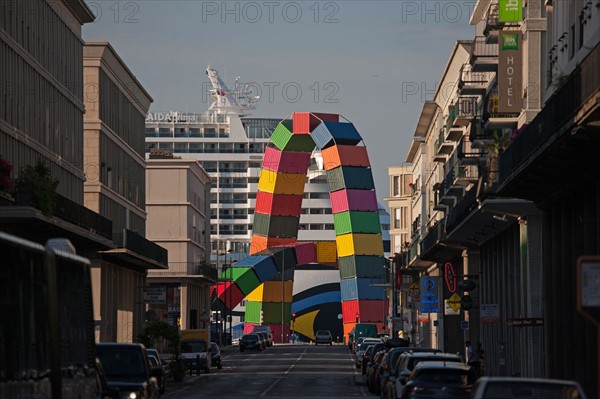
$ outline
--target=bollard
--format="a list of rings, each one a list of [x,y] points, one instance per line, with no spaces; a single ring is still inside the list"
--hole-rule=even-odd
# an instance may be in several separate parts
[[[196,358],[196,375],[199,375],[200,373],[200,357],[197,353]]]

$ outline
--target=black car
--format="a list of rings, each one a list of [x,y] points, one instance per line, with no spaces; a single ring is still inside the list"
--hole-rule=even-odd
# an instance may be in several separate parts
[[[120,393],[118,388],[109,388],[104,371],[99,359],[96,356],[95,360],[96,372],[96,380],[97,384],[96,391],[96,399],[120,399]]]
[[[246,334],[241,337],[239,342],[240,352],[242,352],[248,349],[255,349],[261,351],[263,350],[263,346],[261,338],[256,334]]]
[[[215,342],[211,342],[210,345],[210,349],[209,349],[211,356],[211,366],[215,366],[219,369],[222,369],[222,363],[221,352],[219,347]]]
[[[98,343],[96,346],[96,354],[100,361],[106,376],[108,387],[110,389],[118,389],[120,393],[121,397],[134,397],[144,399],[159,399],[159,388],[156,377],[151,375],[151,369],[146,350],[142,344],[117,343]]]

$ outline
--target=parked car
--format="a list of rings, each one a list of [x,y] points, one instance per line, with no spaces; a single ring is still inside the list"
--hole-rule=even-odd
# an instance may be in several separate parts
[[[471,399],[484,399],[501,398],[505,399],[522,398],[554,398],[587,399],[585,392],[578,382],[566,380],[527,378],[504,377],[481,377],[477,381],[472,390]]]
[[[380,387],[379,391],[382,398],[388,397],[386,386],[390,380],[391,377],[395,375],[396,370],[399,366],[399,360],[402,354],[406,353],[407,351],[405,347],[397,347],[388,349],[387,355],[382,359],[380,370],[380,375],[378,379]]]
[[[268,343],[268,337],[266,333],[262,332],[255,332],[254,334],[258,335],[263,349],[265,349],[269,346]]]
[[[462,363],[461,357],[455,354],[443,353],[437,349],[427,348],[410,348],[411,350],[403,352],[399,357],[394,372],[390,375],[389,379],[384,388],[386,397],[392,399],[402,397],[403,388],[410,376],[415,366],[423,361],[443,362]],[[415,352],[415,349],[422,350],[428,350],[432,352],[423,352],[419,351]],[[397,351],[401,351],[406,348],[396,348]]]
[[[161,359],[157,349],[151,348],[147,348],[146,350],[148,354],[148,355],[155,356],[157,360],[160,367],[161,371],[157,371],[154,373],[160,373],[162,376],[162,380],[157,378],[159,386],[159,390],[161,394],[165,392],[166,388],[165,381],[164,381],[166,374],[167,376],[166,370],[167,368],[164,361]]]
[[[332,345],[332,336],[330,331],[328,330],[318,330],[315,336],[315,345],[322,344],[327,344]]]
[[[96,356],[95,360],[96,370],[96,399],[120,399],[120,392],[118,388],[109,388],[104,370],[99,359]]]
[[[159,389],[156,377],[152,376],[147,353],[145,348],[142,344],[126,343],[96,343],[96,354],[100,361],[106,376],[108,387],[111,389],[118,388],[121,396],[128,398],[132,397],[146,399],[157,399],[159,396]]]
[[[367,349],[370,345],[374,345],[382,342],[382,340],[377,338],[362,338],[362,336],[359,340],[360,342],[357,347],[355,351],[355,364],[356,368],[361,368],[363,357]]]
[[[222,369],[222,361],[221,352],[219,347],[215,342],[211,342],[209,350],[211,354],[211,366],[215,367],[215,365],[218,369]]]
[[[370,368],[369,368],[367,376],[367,384],[369,392],[379,394],[376,390],[377,380],[377,374],[382,360],[386,353],[386,350],[379,351],[374,357]]]
[[[370,345],[367,349],[367,350],[363,356],[363,359],[361,365],[361,370],[363,375],[367,375],[367,370],[375,354],[380,351],[385,349],[385,345],[382,343],[376,343],[378,344]]]
[[[240,339],[239,346],[240,352],[244,352],[245,350],[254,349],[261,351],[263,350],[263,346],[260,337],[256,334],[244,334]]]
[[[416,365],[409,379],[403,389],[401,399],[407,399],[446,398],[450,399],[469,398],[472,387],[467,382],[470,367],[463,363],[423,361]]]
[[[164,369],[160,363],[159,359],[153,355],[147,355],[150,362],[151,368],[151,375],[156,377],[159,390],[161,394],[166,390],[165,379],[166,374]]]
[[[253,329],[252,333],[265,333],[266,335],[267,347],[272,347],[274,342],[273,335],[270,326],[255,326]]]

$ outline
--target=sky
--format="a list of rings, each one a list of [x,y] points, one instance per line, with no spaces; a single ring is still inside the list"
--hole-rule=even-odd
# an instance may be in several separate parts
[[[96,22],[84,25],[83,36],[85,41],[108,41],[154,100],[149,111],[178,111],[201,112],[208,110],[210,99],[205,92],[209,84],[204,71],[208,65],[215,69],[231,88],[237,75],[241,82],[251,82],[261,99],[251,116],[282,119],[295,112],[307,111],[339,113],[355,125],[367,145],[379,200],[390,195],[387,168],[404,162],[423,103],[432,98],[456,40],[473,39],[475,28],[467,23],[476,0],[310,1],[251,1],[85,0],[96,16]]]

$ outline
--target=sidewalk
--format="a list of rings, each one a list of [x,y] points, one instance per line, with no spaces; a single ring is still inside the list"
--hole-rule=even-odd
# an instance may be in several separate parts
[[[194,372],[190,375],[188,370],[182,382],[176,382],[172,379],[167,379],[165,380],[167,391],[166,389],[165,395],[178,391],[183,387],[192,385],[206,373],[196,374]],[[221,355],[224,360],[229,356],[235,353],[239,352],[239,347],[236,345],[221,347]],[[211,367],[211,372],[217,368]]]

